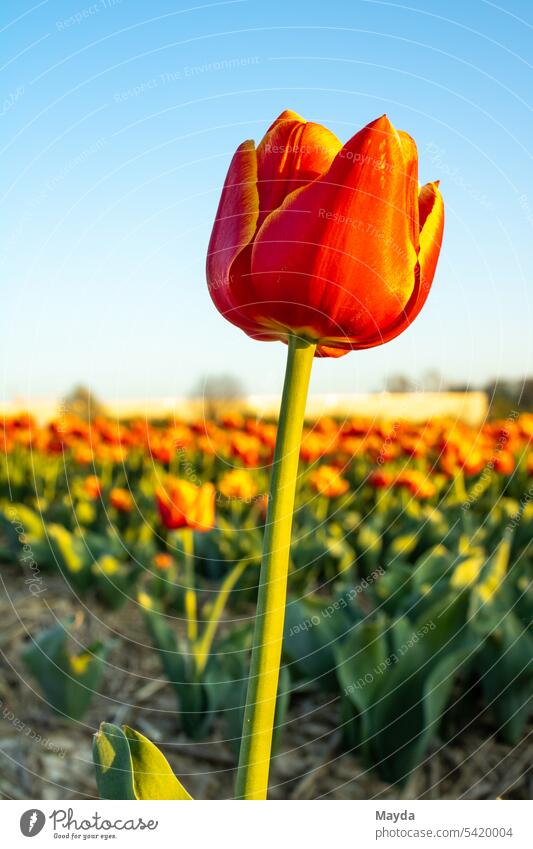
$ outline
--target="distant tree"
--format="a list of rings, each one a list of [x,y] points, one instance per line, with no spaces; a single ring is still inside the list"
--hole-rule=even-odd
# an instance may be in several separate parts
[[[440,392],[449,390],[446,382],[439,371],[435,369],[430,369],[424,373],[421,379],[416,380],[401,374],[394,374],[388,377],[386,381],[386,391],[393,393],[432,392]]]
[[[246,394],[244,387],[239,378],[229,374],[221,374],[217,375],[210,375],[198,381],[189,394],[189,397],[194,400],[202,400],[204,403],[204,409],[206,416],[211,417],[215,415],[224,409],[243,400]]]
[[[415,383],[409,378],[400,374],[389,376],[386,380],[385,387],[386,385],[386,391],[393,393],[405,393],[414,391],[415,387]]]
[[[62,413],[76,416],[86,421],[105,414],[105,408],[103,405],[88,388],[83,385],[77,385],[61,400],[60,405]]]
[[[432,369],[425,372],[422,379],[422,387],[424,391],[431,392],[442,392],[447,391],[448,387],[447,383],[441,374],[437,369]]]
[[[520,408],[524,411],[533,411],[533,377],[529,377],[521,381],[517,381],[519,389],[518,393],[518,397]]]
[[[475,387],[473,385],[464,383],[450,383],[446,389],[451,392],[462,393],[470,392],[475,391]]]
[[[491,417],[504,418],[509,415],[512,411],[529,412],[533,412],[533,376],[519,380],[494,380],[490,382],[483,389],[487,393],[490,406],[490,413]]]

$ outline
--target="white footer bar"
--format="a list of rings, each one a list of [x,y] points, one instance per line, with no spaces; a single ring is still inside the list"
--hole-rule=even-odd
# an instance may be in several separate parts
[[[177,802],[90,801],[55,802],[35,801],[5,801],[1,803],[2,845],[10,848],[17,846],[47,847],[68,844],[127,847],[183,847],[187,849],[206,849],[212,846],[237,849],[284,849],[309,846],[324,849],[367,849],[371,847],[455,847],[533,847],[532,806],[530,802],[510,801],[425,801],[403,802],[345,801],[243,802],[197,801],[192,804]]]

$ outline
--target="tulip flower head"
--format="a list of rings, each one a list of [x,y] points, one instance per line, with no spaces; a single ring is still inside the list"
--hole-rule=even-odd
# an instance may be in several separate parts
[[[529,441],[533,441],[533,414],[523,414],[520,418],[518,429],[519,432],[522,437],[523,438]]]
[[[374,470],[368,477],[368,483],[376,489],[385,489],[390,487],[394,481],[394,476],[390,472],[379,470]]]
[[[199,531],[208,531],[214,526],[215,516],[215,488],[210,482],[197,486],[191,482],[170,476],[166,480],[164,485],[158,487],[155,496],[161,520],[167,529],[174,530],[181,528],[188,528]]]
[[[311,463],[328,453],[331,449],[333,444],[331,437],[311,431],[304,433],[300,450],[300,457],[307,463]]]
[[[96,499],[101,496],[102,490],[100,479],[95,475],[90,475],[85,478],[84,485],[84,490],[87,496],[92,499]]]
[[[174,565],[174,561],[173,556],[166,552],[157,552],[154,556],[153,561],[155,566],[157,570],[163,571],[167,571]]]
[[[285,341],[291,333],[318,344],[317,356],[339,356],[351,350],[378,346],[401,334],[420,312],[432,283],[441,246],[444,217],[443,202],[436,181],[419,187],[417,148],[411,136],[396,130],[385,115],[370,123],[343,145],[333,133],[319,124],[308,122],[292,111],[284,111],[271,126],[256,149],[254,141],[245,141],[236,151],[228,171],[208,249],[207,276],[209,290],[216,307],[228,320],[256,339]]]
[[[494,457],[494,469],[499,473],[503,475],[511,475],[514,471],[516,465],[514,456],[510,450],[504,449]]]
[[[394,484],[399,487],[407,489],[413,496],[419,499],[424,499],[433,497],[436,492],[436,488],[431,479],[419,471],[413,469],[401,472],[395,479]]]
[[[260,463],[262,445],[258,437],[244,433],[236,432],[232,434],[231,443],[231,451],[232,455],[238,458],[248,467],[257,467]]]
[[[251,501],[257,493],[258,489],[254,479],[246,470],[236,469],[225,473],[218,483],[218,489],[220,494],[226,498],[244,501]]]
[[[318,494],[331,498],[337,497],[347,492],[349,488],[349,483],[339,473],[337,468],[329,465],[321,465],[309,475],[309,483],[312,489]]]
[[[76,463],[80,465],[87,465],[93,462],[93,452],[91,447],[82,443],[74,447],[73,454],[73,458]]]
[[[120,487],[115,487],[110,491],[109,498],[111,506],[121,513],[129,513],[133,508],[133,498],[128,490]]]

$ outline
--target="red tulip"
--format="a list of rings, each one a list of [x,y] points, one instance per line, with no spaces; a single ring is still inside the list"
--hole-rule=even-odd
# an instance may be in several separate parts
[[[516,467],[514,456],[510,450],[505,449],[495,456],[494,461],[494,467],[497,472],[503,475],[511,475]]]
[[[178,479],[172,476],[168,476],[164,484],[157,487],[155,495],[157,505],[161,519],[166,528],[173,530],[181,528],[188,528],[199,531],[207,531],[213,528],[215,521],[215,489],[211,483],[204,483],[198,486],[189,481]]]
[[[207,276],[210,294],[219,312],[255,339],[286,341],[290,332],[318,343],[318,356],[340,356],[349,350],[377,346],[397,336],[413,321],[425,302],[433,279],[442,240],[444,209],[437,182],[419,188],[417,151],[414,141],[404,132],[396,131],[385,115],[371,122],[343,146],[333,133],[318,124],[308,123],[291,111],[284,111],[272,125],[256,149],[253,140],[242,143],[233,157],[222,193],[208,251]]]
[[[390,487],[394,480],[394,476],[390,473],[385,471],[375,470],[368,477],[368,483],[372,486],[377,489],[381,489]]]
[[[413,496],[420,498],[431,498],[436,492],[436,488],[432,480],[421,472],[413,469],[414,470],[406,470],[398,474],[394,482],[396,486],[408,489]]]

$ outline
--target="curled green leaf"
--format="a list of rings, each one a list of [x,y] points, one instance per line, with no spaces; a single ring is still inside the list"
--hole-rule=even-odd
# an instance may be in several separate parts
[[[127,726],[120,727],[107,723],[102,723],[94,738],[93,752],[98,790],[101,799],[150,800],[191,800],[192,798],[174,774],[167,760],[157,747],[143,735]]]

